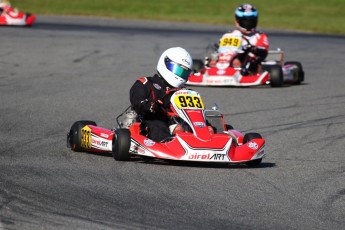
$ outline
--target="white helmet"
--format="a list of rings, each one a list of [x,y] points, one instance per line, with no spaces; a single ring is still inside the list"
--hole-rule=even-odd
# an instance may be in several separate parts
[[[158,73],[163,77],[168,84],[175,88],[181,87],[185,84],[188,79],[189,75],[191,74],[193,63],[192,59],[189,53],[184,49],[180,47],[174,47],[166,50],[161,56],[158,62],[157,69]]]

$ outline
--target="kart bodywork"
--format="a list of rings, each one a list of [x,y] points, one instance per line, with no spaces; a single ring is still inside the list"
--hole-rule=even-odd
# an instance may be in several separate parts
[[[184,131],[178,132],[170,138],[161,142],[156,142],[141,134],[140,122],[134,120],[134,122],[130,121],[119,122],[119,127],[114,129],[107,129],[99,127],[92,121],[78,121],[73,124],[67,136],[67,146],[75,151],[98,152],[111,152],[116,160],[125,161],[129,160],[134,156],[153,159],[206,162],[229,163],[244,163],[248,165],[253,166],[260,164],[265,154],[264,150],[265,140],[257,133],[251,133],[243,134],[230,126],[225,124],[223,115],[218,109],[205,110],[204,105],[200,96],[197,92],[190,90],[181,90],[174,93],[171,99],[171,115],[179,117],[183,126],[187,127]],[[125,117],[135,117],[132,110],[123,113]],[[210,124],[213,128],[210,130]]]
[[[295,61],[283,62],[284,53],[281,49],[269,51],[267,58],[261,64],[258,72],[250,75],[241,75],[241,68],[235,68],[231,66],[229,61],[218,60],[216,64],[212,67],[205,65],[204,61],[197,59],[193,60],[195,70],[188,79],[187,85],[204,86],[230,86],[241,87],[265,85],[269,85],[273,87],[280,87],[286,84],[299,84],[304,81],[304,72],[301,63]]]
[[[3,26],[30,26],[35,22],[36,18],[36,16],[30,13],[26,13],[18,11],[17,9],[10,6],[6,6],[2,8],[0,16],[0,25]]]

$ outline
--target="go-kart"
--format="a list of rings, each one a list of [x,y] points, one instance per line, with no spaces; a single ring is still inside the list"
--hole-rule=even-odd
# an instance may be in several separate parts
[[[9,5],[10,6],[6,6],[0,9],[0,26],[30,26],[35,22],[36,16],[32,14],[28,13],[21,12],[14,8]]]
[[[243,37],[226,38],[226,41],[221,41],[219,45],[216,44],[212,55],[217,57],[212,57],[206,56],[204,61],[199,59],[193,59],[194,71],[188,79],[187,85],[206,86],[248,86],[269,85],[273,87],[280,87],[286,84],[299,84],[304,81],[304,71],[300,62],[290,61],[283,63],[284,52],[280,49],[274,50],[270,50],[266,59],[259,66],[257,72],[248,74],[249,73],[243,73],[241,67],[234,67],[232,63],[238,53],[245,53],[251,45],[247,39]],[[227,51],[219,54],[216,50],[226,47]],[[244,62],[246,63],[251,57],[249,51]],[[214,64],[210,65],[210,59],[216,59]],[[247,45],[243,45],[244,42]]]
[[[264,149],[265,141],[259,133],[250,133],[244,134],[232,128],[232,126],[225,124],[223,115],[216,107],[206,111],[201,97],[198,92],[192,90],[182,89],[173,93],[170,99],[171,105],[169,115],[174,123],[172,126],[179,125],[184,128],[162,142],[155,142],[142,133],[140,123],[137,119],[136,113],[128,108],[124,113],[120,114],[117,118],[118,127],[111,129],[100,128],[94,121],[83,120],[75,122],[67,135],[67,146],[74,151],[94,152],[96,153],[107,152],[111,153],[116,161],[127,161],[134,157],[140,157],[144,159],[157,159],[183,161],[210,162],[225,163],[245,164],[249,166],[255,166],[260,164],[265,154]],[[122,121],[119,120],[124,117]]]

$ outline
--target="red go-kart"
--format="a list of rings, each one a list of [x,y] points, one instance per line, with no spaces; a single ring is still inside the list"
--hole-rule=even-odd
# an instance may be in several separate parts
[[[219,47],[218,44],[212,49],[216,50],[210,55],[214,57],[206,57],[204,61],[199,59],[193,59],[194,68],[194,72],[188,79],[187,85],[204,86],[236,86],[234,87],[248,86],[269,85],[273,87],[280,87],[286,84],[299,84],[304,81],[304,72],[300,62],[292,61],[283,63],[283,57],[284,53],[281,49],[274,50],[270,50],[266,59],[262,62],[260,64],[257,72],[248,74],[242,74],[241,67],[236,67],[232,64],[234,60],[239,53],[246,54],[245,64],[251,57],[251,53],[246,53],[246,49],[250,46],[250,42],[243,36],[234,36],[236,37],[224,38],[226,41],[221,41]],[[225,50],[225,52],[218,52],[218,50]],[[216,62],[210,65],[211,61]]]
[[[211,110],[205,110],[201,96],[196,91],[183,89],[173,93],[171,100],[171,112],[168,113],[174,125],[179,125],[184,128],[171,137],[161,142],[156,142],[143,135],[140,125],[140,121],[137,121],[135,112],[128,110],[118,117],[118,124],[118,128],[110,129],[101,128],[93,121],[78,121],[73,124],[67,136],[67,146],[75,151],[96,152],[110,152],[117,161],[127,161],[134,157],[140,157],[144,159],[156,159],[184,161],[245,164],[249,166],[255,166],[260,164],[265,154],[264,149],[265,141],[259,133],[251,133],[243,134],[224,123],[223,115],[215,108]],[[125,117],[121,123],[119,117]]]
[[[14,8],[9,5],[8,5],[0,8],[0,25],[3,26],[30,26],[35,22],[36,18],[36,16],[32,14],[28,13],[24,13],[19,11],[15,8]]]

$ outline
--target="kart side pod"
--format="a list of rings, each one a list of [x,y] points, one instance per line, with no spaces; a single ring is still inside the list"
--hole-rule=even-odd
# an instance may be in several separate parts
[[[82,120],[74,123],[71,128],[69,133],[67,135],[67,147],[71,148],[73,151],[80,152],[112,152],[112,144],[114,133],[112,130],[105,129],[97,126],[97,124],[93,121],[86,120]]]
[[[129,151],[131,140],[130,131],[127,129],[120,129],[110,130],[100,127],[93,121],[86,120],[82,120],[74,123],[71,128],[69,133],[67,135],[67,147],[77,152],[111,152],[115,160],[125,161],[130,159]]]

